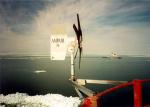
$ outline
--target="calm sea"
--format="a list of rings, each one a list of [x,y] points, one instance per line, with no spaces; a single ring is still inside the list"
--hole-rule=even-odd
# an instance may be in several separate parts
[[[75,90],[74,89],[68,79],[70,78],[70,60],[69,56],[65,61],[51,61],[49,57],[41,56],[32,57],[28,56],[24,57],[6,57],[6,56],[0,58],[0,94],[7,94],[19,92],[22,93],[28,93],[29,95],[42,94],[53,93],[57,93],[62,94],[66,96],[76,96]],[[100,56],[97,56],[93,57],[84,57],[82,58],[81,67],[79,71],[78,62],[78,58],[76,61],[76,74],[78,78],[98,79],[101,80],[119,80],[130,81],[134,79],[146,79],[150,78],[150,57],[132,57],[124,56],[120,59],[103,58]],[[104,89],[112,87],[112,85],[88,85],[86,86],[93,90],[99,92],[99,91],[103,91]],[[36,73],[36,71],[44,71],[46,72]],[[148,92],[150,93],[150,89]]]

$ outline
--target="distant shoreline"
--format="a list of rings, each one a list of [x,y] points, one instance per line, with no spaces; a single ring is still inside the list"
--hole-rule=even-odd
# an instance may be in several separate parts
[[[8,58],[12,59],[15,58],[19,58],[17,59],[22,58],[35,58],[33,57],[38,58],[48,58],[49,57],[50,59],[50,55],[0,55],[0,58],[5,58],[3,59]],[[93,58],[95,57],[104,58],[111,58],[111,56],[105,55],[84,55],[81,57],[86,58],[91,58],[89,57]],[[136,55],[120,55],[119,58],[128,57],[145,57],[150,58],[150,56]],[[69,58],[71,56],[66,56],[66,58]]]

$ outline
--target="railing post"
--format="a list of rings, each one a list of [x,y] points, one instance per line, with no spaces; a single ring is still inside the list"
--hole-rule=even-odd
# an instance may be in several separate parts
[[[134,97],[134,107],[142,107],[142,88],[141,81],[139,80],[134,80],[133,83]]]
[[[81,107],[100,107],[98,100],[100,100],[96,97],[90,97],[85,99],[84,98],[83,105],[82,103]]]

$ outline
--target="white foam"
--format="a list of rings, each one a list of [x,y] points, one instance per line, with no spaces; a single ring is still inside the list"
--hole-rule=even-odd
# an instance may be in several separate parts
[[[1,103],[8,104],[16,104],[17,106],[18,107],[77,107],[79,106],[81,102],[78,97],[66,97],[62,95],[58,94],[52,94],[40,95],[30,96],[26,94],[22,93],[18,93],[14,94],[10,94],[5,96],[1,94],[0,97],[0,103],[3,104]]]

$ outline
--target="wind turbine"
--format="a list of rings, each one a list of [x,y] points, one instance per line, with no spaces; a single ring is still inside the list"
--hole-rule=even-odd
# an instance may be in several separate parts
[[[94,96],[95,94],[95,92],[85,87],[84,85],[89,84],[117,84],[115,85],[119,84],[126,83],[126,81],[119,81],[105,80],[101,80],[85,79],[78,79],[75,75],[74,65],[74,61],[76,58],[79,51],[79,68],[80,70],[81,58],[81,57],[83,49],[82,44],[83,40],[81,27],[80,24],[79,14],[77,14],[77,20],[78,26],[77,28],[75,24],[73,24],[73,28],[75,32],[77,40],[77,49],[75,53],[75,56],[74,55],[74,53],[73,53],[75,49],[76,48],[72,47],[70,53],[71,51],[71,76],[70,80],[73,85],[74,86],[76,91],[80,98],[84,98],[84,95],[89,96]],[[74,58],[72,57],[74,56]]]
[[[80,70],[81,57],[83,49],[82,44],[83,39],[82,34],[82,32],[80,24],[79,14],[77,14],[77,17],[78,29],[75,24],[73,24],[73,28],[75,32],[78,44],[78,48],[75,55],[74,59],[76,59],[77,53],[78,55],[78,49],[79,51],[79,68]]]

